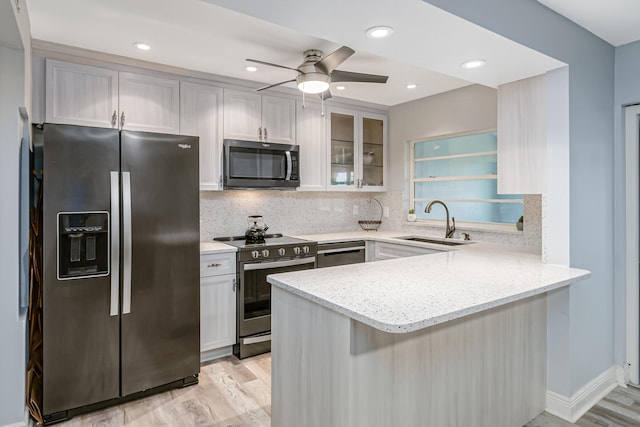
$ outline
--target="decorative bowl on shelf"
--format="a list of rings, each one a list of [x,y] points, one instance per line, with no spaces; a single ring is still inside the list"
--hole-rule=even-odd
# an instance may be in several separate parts
[[[364,152],[363,155],[363,164],[366,165],[372,165],[374,160],[374,152]]]

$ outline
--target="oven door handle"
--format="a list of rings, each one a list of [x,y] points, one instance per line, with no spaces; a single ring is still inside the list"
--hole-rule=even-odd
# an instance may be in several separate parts
[[[307,258],[294,259],[282,261],[266,262],[250,263],[244,264],[243,269],[244,271],[255,270],[261,270],[274,268],[294,266],[298,265],[309,264],[315,263],[316,259],[315,257],[305,257]]]
[[[358,252],[366,249],[366,247],[364,246],[356,246],[352,247],[342,248],[332,249],[322,250],[318,250],[317,254],[320,255],[332,254],[336,254],[352,252]]]

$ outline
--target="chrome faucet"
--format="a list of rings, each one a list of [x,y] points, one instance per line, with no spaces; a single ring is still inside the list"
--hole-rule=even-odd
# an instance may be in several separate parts
[[[439,200],[433,200],[428,203],[425,209],[425,213],[430,213],[431,209],[434,204],[441,204],[444,208],[446,212],[446,223],[445,238],[452,238],[455,231],[455,218],[451,217],[452,224],[450,226],[449,219],[450,217],[448,208],[445,203]]]

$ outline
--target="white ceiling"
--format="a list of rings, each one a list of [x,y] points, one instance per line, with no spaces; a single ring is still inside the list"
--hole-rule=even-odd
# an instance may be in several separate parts
[[[640,0],[537,0],[541,3],[578,24],[614,46],[618,46],[640,40]]]
[[[67,0],[60,2],[45,0],[27,0],[33,38],[98,51],[225,76],[255,81],[255,87],[292,79],[296,72],[261,65],[255,74],[244,71],[247,57],[296,68],[302,61],[302,52],[307,49],[321,49],[327,54],[345,44],[357,52],[339,66],[340,70],[390,75],[387,85],[358,83],[346,84],[347,90],[339,93],[332,84],[332,93],[337,96],[388,105],[393,105],[458,88],[474,82],[493,87],[563,66],[561,62],[520,45],[418,0],[325,0],[321,3],[297,0],[206,0]],[[363,33],[368,27],[381,24],[391,25],[396,29],[391,39],[369,40]],[[476,70],[464,70],[459,66],[463,61],[478,57],[487,60],[487,66]],[[137,41],[144,41],[152,45],[151,51],[141,52],[132,45]],[[406,83],[418,83],[416,90],[406,90]]]

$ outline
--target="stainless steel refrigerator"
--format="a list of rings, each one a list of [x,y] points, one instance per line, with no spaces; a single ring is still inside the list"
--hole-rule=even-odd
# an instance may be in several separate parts
[[[199,371],[199,201],[198,138],[193,137],[54,124],[45,124],[43,130],[43,201],[42,398],[42,414],[49,423],[97,407],[168,388],[196,383]]]

